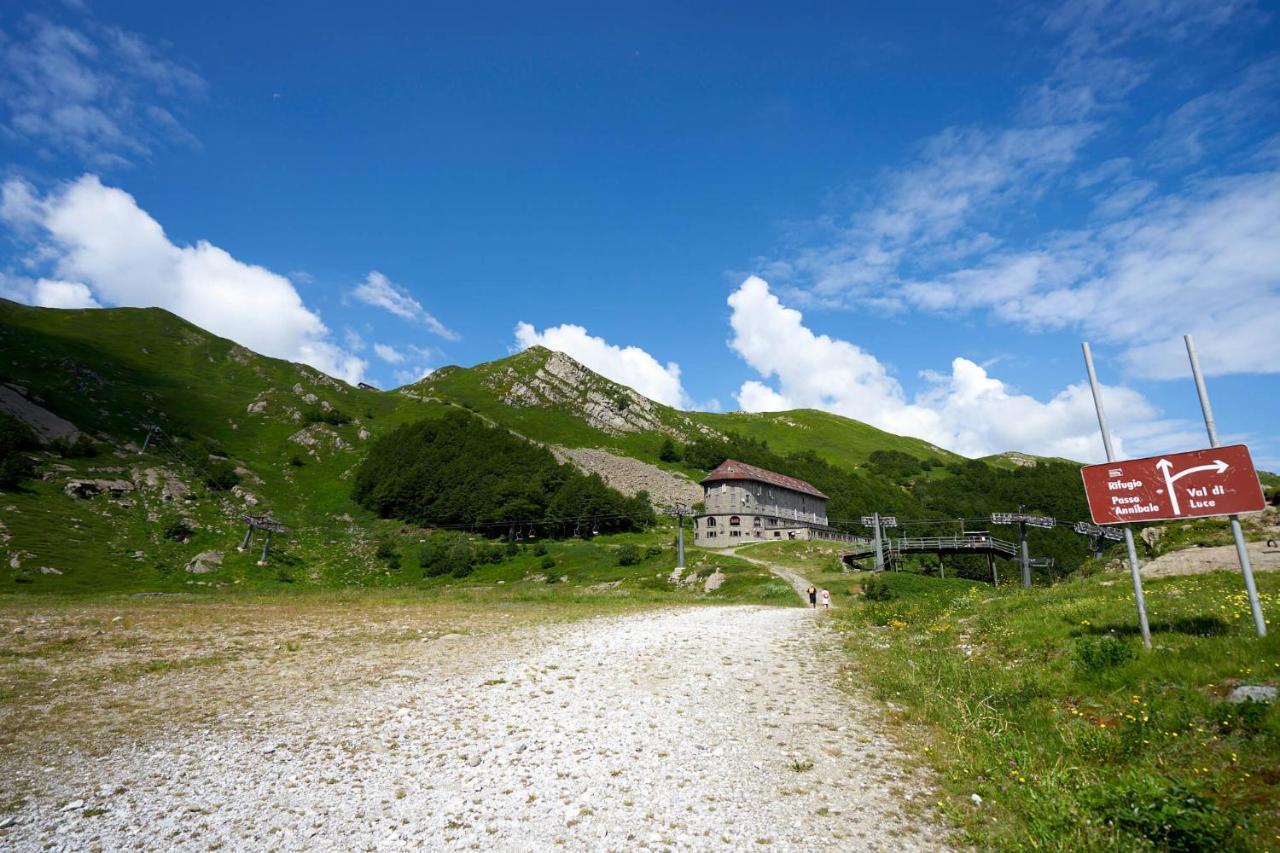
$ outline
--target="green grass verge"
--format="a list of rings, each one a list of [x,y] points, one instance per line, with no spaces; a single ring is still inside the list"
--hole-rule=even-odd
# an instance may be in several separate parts
[[[1232,705],[1223,698],[1238,683],[1280,683],[1280,637],[1255,638],[1239,576],[1225,573],[1150,581],[1146,588],[1155,649],[1144,653],[1137,638],[1132,596],[1126,579],[1108,574],[1046,588],[996,590],[971,582],[891,573],[881,576],[891,598],[858,603],[835,614],[847,636],[851,680],[868,685],[877,697],[891,703],[902,744],[939,773],[939,805],[980,849],[1123,850],[1260,850],[1280,847],[1280,710],[1271,705]],[[1280,621],[1280,576],[1259,576],[1270,621]]]

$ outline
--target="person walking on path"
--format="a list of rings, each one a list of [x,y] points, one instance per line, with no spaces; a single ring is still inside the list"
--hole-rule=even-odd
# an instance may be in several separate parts
[[[820,595],[821,601],[824,609],[830,609],[830,592],[825,588],[821,590]]]
[[[812,608],[816,610],[817,604],[817,588],[811,585],[807,588],[807,595]]]

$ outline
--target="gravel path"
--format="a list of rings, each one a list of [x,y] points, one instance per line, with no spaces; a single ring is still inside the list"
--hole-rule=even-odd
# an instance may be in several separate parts
[[[385,673],[366,688],[319,699],[306,692],[272,713],[242,709],[224,725],[130,744],[96,758],[73,752],[14,769],[31,794],[12,826],[0,830],[0,846],[16,849],[368,849],[587,850],[688,849],[880,850],[940,849],[942,835],[925,805],[925,780],[902,769],[895,748],[878,733],[878,709],[839,687],[839,652],[822,615],[800,608],[708,607],[670,610],[541,627],[516,649],[494,649],[459,638],[435,640],[435,647],[456,643],[455,666],[437,667],[424,656],[421,666]]]
[[[790,584],[800,597],[803,603],[809,604],[808,589],[812,585],[809,580],[792,570],[778,564],[745,555],[737,548],[725,549],[725,553],[766,568],[772,573]]]

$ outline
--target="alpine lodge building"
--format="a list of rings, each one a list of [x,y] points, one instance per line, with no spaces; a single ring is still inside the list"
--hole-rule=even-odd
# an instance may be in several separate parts
[[[827,496],[805,481],[733,460],[727,459],[700,482],[704,490],[704,512],[695,517],[695,545],[708,548],[729,547],[751,541],[821,539],[850,542],[854,537],[829,527],[826,508]]]

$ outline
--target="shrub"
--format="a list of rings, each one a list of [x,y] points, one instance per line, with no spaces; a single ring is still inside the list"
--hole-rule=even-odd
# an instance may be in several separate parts
[[[204,481],[207,487],[216,491],[228,491],[240,483],[240,477],[231,461],[223,459],[210,461],[205,468]]]
[[[892,600],[896,595],[889,585],[879,578],[871,578],[863,584],[862,595],[867,600],[881,602]]]
[[[662,554],[662,547],[657,545],[650,545],[645,550],[645,557],[655,557]]]
[[[326,409],[318,408],[307,409],[303,414],[304,420],[308,423],[324,423],[333,426],[341,426],[351,422],[352,417],[335,408]]]
[[[193,530],[186,519],[179,517],[168,522],[164,529],[163,534],[164,538],[175,541],[183,541],[193,534]]]
[[[1098,637],[1085,637],[1077,640],[1075,648],[1075,658],[1078,665],[1087,672],[1098,672],[1117,667],[1137,657],[1137,651],[1132,646],[1112,636],[1105,635]]]
[[[1101,819],[1118,829],[1143,838],[1158,849],[1172,851],[1233,850],[1234,821],[1212,801],[1178,782],[1157,776],[1141,776],[1099,786],[1089,793],[1086,798],[1092,809]]]
[[[92,458],[98,455],[97,445],[84,433],[78,433],[73,440],[66,438],[56,440],[52,445],[52,449],[64,458]]]
[[[276,580],[281,583],[291,583],[295,582],[295,579],[291,572],[284,568],[278,568],[275,574]]]
[[[1220,703],[1214,706],[1209,716],[1210,720],[1222,735],[1237,734],[1252,738],[1263,731],[1270,705],[1264,702],[1256,702],[1250,699],[1240,703]]]
[[[682,453],[676,446],[670,437],[663,438],[663,441],[659,453],[659,460],[670,463],[675,463],[681,461],[682,457]]]
[[[547,549],[544,543],[538,542],[533,548],[533,552],[534,556],[542,556],[547,554]]]
[[[15,488],[35,475],[35,464],[24,452],[39,448],[39,442],[34,432],[23,422],[5,413],[0,412],[0,487]]]
[[[556,564],[554,558],[548,555],[543,557],[540,563],[540,567],[545,570],[555,568]]]
[[[294,467],[303,467],[305,463],[303,459],[299,455],[295,454],[289,459],[289,464]]]
[[[641,562],[642,556],[640,549],[634,544],[629,543],[622,546],[618,553],[618,565],[623,566],[632,566]]]

